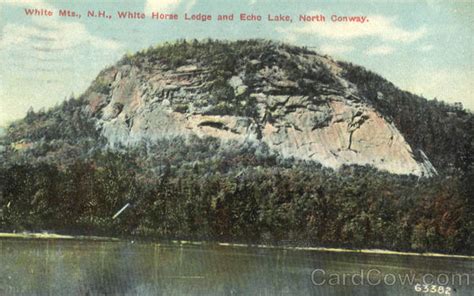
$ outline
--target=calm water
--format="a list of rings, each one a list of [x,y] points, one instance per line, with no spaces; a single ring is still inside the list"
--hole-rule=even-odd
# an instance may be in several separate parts
[[[149,243],[79,241],[16,239],[0,239],[0,295],[324,295],[376,296],[391,295],[474,295],[474,261],[463,259],[427,258],[409,256],[302,251],[207,245],[168,245]],[[417,286],[425,275],[430,283],[432,278],[436,278],[441,274],[440,280],[444,287],[425,287]],[[399,275],[415,280],[411,283],[400,284]],[[463,282],[445,284],[447,277],[451,280]],[[454,275],[469,274],[469,279]],[[432,291],[423,294],[423,289]]]

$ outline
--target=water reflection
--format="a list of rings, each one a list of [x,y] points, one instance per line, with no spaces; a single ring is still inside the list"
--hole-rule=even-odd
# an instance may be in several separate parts
[[[438,291],[431,293],[417,292],[414,286],[425,273],[438,274],[469,273],[471,285],[455,285],[451,295],[474,295],[473,276],[474,261],[460,259],[428,258],[407,256],[301,251],[204,245],[200,246],[144,243],[79,241],[2,239],[0,243],[0,295],[349,295],[353,296],[414,295],[441,295]],[[386,274],[414,274],[415,283],[402,285],[398,282],[392,285],[382,284],[373,286],[367,283],[366,273],[370,270],[380,271],[371,275],[373,282],[381,281]],[[329,281],[337,275],[353,275],[362,272],[364,283],[347,281],[330,286]],[[324,281],[325,285],[316,285]],[[322,271],[315,273],[315,268]]]

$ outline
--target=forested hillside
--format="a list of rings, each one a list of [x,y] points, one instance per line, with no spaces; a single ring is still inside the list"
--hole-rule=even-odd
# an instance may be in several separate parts
[[[163,44],[133,55],[126,55],[117,65],[103,71],[85,93],[46,111],[29,111],[25,118],[11,124],[0,139],[0,231],[53,231],[62,233],[129,236],[151,239],[197,239],[294,245],[368,248],[474,254],[473,112],[438,101],[430,101],[401,90],[379,76],[358,66],[342,62],[335,62],[303,48],[261,40],[229,42],[211,40]],[[322,132],[347,123],[348,128],[383,119],[382,128],[388,127],[403,145],[405,139],[419,164],[429,160],[439,173],[434,175],[394,174],[370,164],[346,163],[334,169],[312,158],[305,158],[290,144],[279,150],[269,135],[269,125],[281,131],[278,141],[304,140],[306,134]],[[360,156],[371,143],[332,151],[341,162],[346,155]],[[180,126],[166,118],[205,118],[196,125]],[[335,108],[345,102],[355,112],[351,118],[342,117]],[[266,106],[262,96],[255,96],[253,92],[260,92],[272,100],[284,96],[291,98]],[[114,220],[113,215],[128,202],[131,206]],[[311,116],[311,127],[302,126],[304,116]],[[158,84],[158,91],[149,90],[149,82]],[[170,88],[177,81],[187,86]],[[140,96],[134,93],[135,89],[146,89]],[[388,159],[375,159],[381,167]],[[283,138],[283,131],[296,136]],[[340,77],[332,67],[340,67]],[[274,69],[276,77],[265,69]],[[246,74],[240,81],[234,76]],[[267,110],[261,115],[255,110]]]

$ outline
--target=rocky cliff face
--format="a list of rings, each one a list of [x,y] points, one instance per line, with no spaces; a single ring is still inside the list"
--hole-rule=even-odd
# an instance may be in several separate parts
[[[343,78],[341,65],[330,58],[308,51],[270,42],[257,42],[247,45],[247,51],[239,51],[239,46],[234,44],[223,44],[216,51],[202,50],[195,56],[189,53],[190,44],[175,48],[176,52],[184,49],[188,55],[174,64],[161,48],[141,53],[123,60],[118,64],[103,71],[86,94],[89,109],[97,119],[98,128],[111,146],[122,145],[133,145],[145,141],[155,141],[161,138],[186,137],[193,135],[204,137],[208,136],[235,143],[263,143],[281,156],[316,161],[325,166],[336,169],[345,164],[370,165],[381,170],[397,174],[410,174],[429,176],[437,172],[423,152],[420,159],[414,157],[414,152],[398,129],[375,109],[358,91],[356,86]]]

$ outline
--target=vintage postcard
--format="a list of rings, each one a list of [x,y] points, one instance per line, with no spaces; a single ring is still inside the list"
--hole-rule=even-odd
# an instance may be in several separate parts
[[[472,1],[280,0],[0,0],[0,295],[405,295],[474,295],[474,57],[474,5]]]

